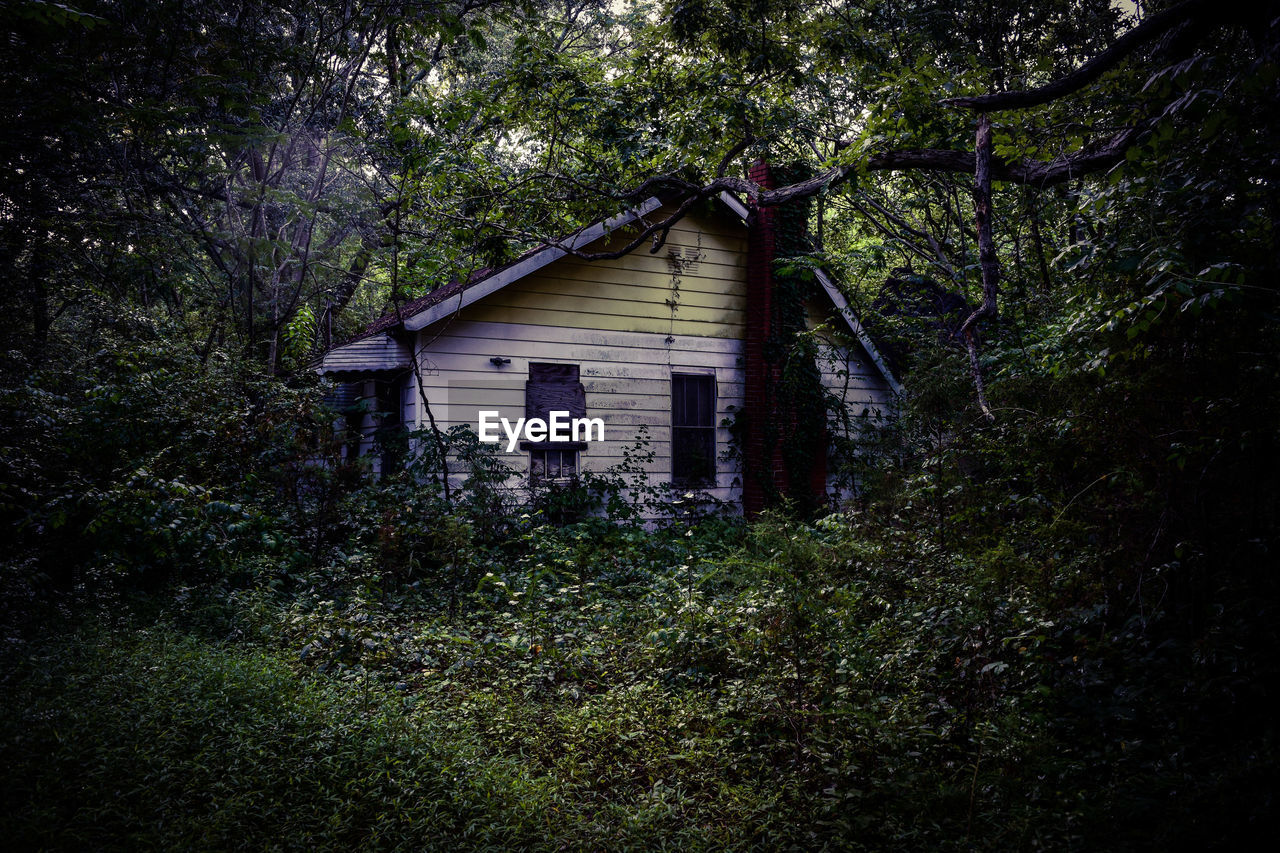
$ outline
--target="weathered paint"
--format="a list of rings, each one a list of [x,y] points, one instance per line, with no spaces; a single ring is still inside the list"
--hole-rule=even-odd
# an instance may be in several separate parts
[[[606,441],[591,443],[579,456],[582,469],[600,471],[623,462],[626,451],[635,449],[641,426],[645,426],[653,458],[646,467],[653,481],[669,480],[671,467],[671,374],[700,373],[716,376],[716,424],[730,420],[743,403],[742,337],[745,284],[745,239],[732,221],[701,217],[684,221],[656,256],[641,249],[616,260],[589,262],[566,257],[420,331],[419,344],[424,388],[438,426],[468,425],[474,430],[480,409],[493,410],[513,421],[524,414],[524,384],[531,362],[577,363],[586,393],[587,415],[605,419]],[[831,345],[824,347],[823,382],[842,391],[858,413],[865,407],[880,410],[888,389],[873,365],[847,344],[852,339],[833,306],[814,306],[814,320],[835,327]],[[708,493],[723,501],[740,499],[740,472],[736,461],[718,457],[716,487]],[[498,453],[522,477],[528,465],[527,452]],[[731,446],[730,430],[722,425],[717,430],[717,457]],[[490,360],[495,356],[511,360],[497,367]]]
[[[616,260],[590,262],[570,257],[546,266],[457,312],[456,319],[483,322],[711,338],[741,338],[744,320],[745,242],[732,223],[708,216],[672,229],[665,244],[652,254],[642,247]],[[588,247],[590,251],[607,251],[623,247],[628,235],[616,233]]]

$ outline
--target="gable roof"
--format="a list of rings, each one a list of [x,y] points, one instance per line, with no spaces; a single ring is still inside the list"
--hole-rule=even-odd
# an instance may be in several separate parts
[[[570,251],[581,248],[661,207],[662,201],[656,197],[651,197],[625,212],[586,227],[558,245],[546,245],[531,250],[509,264],[495,269],[483,268],[464,280],[457,280],[402,305],[375,320],[360,334],[329,352],[357,343],[379,334],[390,335],[398,330],[415,332],[426,327],[568,255]],[[902,387],[854,314],[848,302],[824,270],[818,269],[814,271],[820,285],[891,390],[899,396],[903,393]],[[721,192],[719,200],[745,223],[749,216],[749,209],[729,192]]]

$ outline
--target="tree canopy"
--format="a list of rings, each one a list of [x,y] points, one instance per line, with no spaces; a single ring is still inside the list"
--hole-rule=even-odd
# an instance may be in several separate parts
[[[970,286],[962,231],[970,228],[975,116],[990,115],[995,238],[1006,255],[1013,224],[1033,210],[1040,275],[1068,244],[1095,251],[1099,242],[1078,240],[1088,219],[1080,202],[1103,188],[1124,197],[1159,163],[1174,162],[1180,175],[1221,166],[1255,178],[1216,196],[1237,209],[1270,204],[1268,142],[1265,119],[1275,41],[1271,20],[1253,4],[1186,2],[1128,17],[1108,2],[982,5],[930,2],[428,3],[316,4],[304,10],[271,3],[102,3],[78,9],[34,0],[9,4],[14,22],[8,53],[5,255],[16,275],[9,291],[11,317],[22,318],[21,350],[36,354],[55,319],[100,299],[163,309],[182,320],[202,351],[230,343],[273,372],[295,368],[319,346],[355,329],[383,307],[516,255],[656,189],[682,210],[725,189],[765,205],[819,195],[818,231],[840,230],[839,218],[890,240],[960,293]],[[762,192],[745,178],[744,166],[756,157],[809,164],[808,180]],[[1185,280],[1241,262],[1220,253],[1177,270]],[[634,240],[637,246],[670,224],[655,221]]]

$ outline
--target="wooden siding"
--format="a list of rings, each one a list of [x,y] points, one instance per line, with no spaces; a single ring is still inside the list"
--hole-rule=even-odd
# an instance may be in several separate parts
[[[742,227],[725,217],[687,218],[671,230],[667,242],[655,254],[642,247],[619,259],[592,263],[569,256],[529,275],[459,312],[458,319],[482,322],[590,329],[606,331],[717,338],[743,337],[746,245]],[[591,251],[605,251],[625,246],[626,235],[617,232],[587,248]]]
[[[565,256],[417,332],[416,344],[424,393],[439,428],[465,425],[476,431],[479,410],[494,410],[513,423],[525,415],[525,386],[531,361],[576,364],[586,393],[587,417],[605,420],[605,441],[592,443],[579,454],[581,469],[599,472],[622,463],[644,427],[653,456],[646,468],[652,482],[668,482],[671,474],[671,375],[678,372],[716,376],[717,425],[732,417],[744,402],[743,348],[746,266],[746,232],[731,216],[688,218],[671,231],[667,244],[651,255],[645,246],[618,260],[591,262]],[[834,308],[816,301],[809,309],[811,323],[829,322],[832,332],[821,349],[824,383],[844,394],[855,416],[865,409],[877,418],[885,412],[889,391],[883,377],[863,352]],[[409,351],[384,334],[333,351],[325,357],[324,370],[377,369],[373,364],[408,364]],[[721,458],[731,446],[730,430],[716,427],[717,474],[715,487],[706,491],[722,501],[739,502],[742,493],[737,461]],[[529,454],[517,449],[508,455],[505,435],[495,450],[516,473],[509,486],[522,489],[527,475]],[[405,398],[404,417],[410,425],[427,426],[428,419],[416,389]],[[625,236],[616,233],[589,248],[595,250],[620,245]],[[451,478],[459,486],[465,475],[459,468]],[[493,365],[495,355],[511,362]]]
[[[844,399],[853,418],[866,417],[878,422],[888,416],[892,393],[882,373],[872,362],[837,310],[825,300],[815,299],[806,304],[806,321],[809,328],[819,330],[818,365],[823,377],[823,384],[831,391]]]
[[[586,394],[587,416],[605,420],[605,441],[592,443],[580,455],[581,468],[599,472],[622,462],[627,449],[634,449],[642,426],[646,428],[654,458],[645,468],[655,482],[670,479],[670,379],[672,372],[713,374],[717,381],[717,424],[742,405],[741,340],[698,336],[669,339],[666,334],[610,331],[459,319],[431,343],[423,355],[423,383],[437,423],[444,428],[461,424],[476,430],[479,410],[493,410],[513,423],[525,413],[525,382],[530,361],[578,364]],[[713,496],[725,501],[739,499],[736,463],[720,462]],[[518,450],[508,454],[498,448],[503,461],[521,474],[528,469],[528,454]],[[718,452],[729,448],[729,430],[717,429]],[[500,368],[489,362],[492,355],[512,359]],[[424,332],[424,342],[430,340],[433,330]]]

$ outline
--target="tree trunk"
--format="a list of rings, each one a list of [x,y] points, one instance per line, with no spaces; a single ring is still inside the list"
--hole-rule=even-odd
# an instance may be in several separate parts
[[[982,303],[966,320],[961,328],[968,352],[979,407],[988,421],[994,421],[994,416],[986,400],[985,384],[979,360],[976,323],[985,317],[995,318],[997,314],[996,298],[999,276],[999,267],[992,236],[991,219],[991,130],[989,117],[986,113],[979,115],[975,144],[976,150],[974,196],[975,217],[983,295]]]

